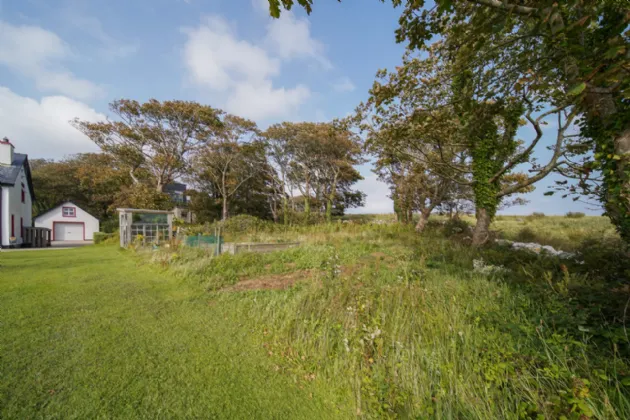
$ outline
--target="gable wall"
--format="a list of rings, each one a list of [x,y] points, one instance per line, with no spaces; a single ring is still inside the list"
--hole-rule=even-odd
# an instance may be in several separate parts
[[[28,184],[25,173],[24,168],[21,169],[14,186],[2,186],[2,222],[2,235],[0,241],[3,246],[7,246],[10,244],[11,228],[11,215],[14,215],[14,234],[17,239],[16,244],[22,244],[22,233],[20,227],[20,218],[22,218],[24,227],[32,226],[32,204]],[[22,182],[25,186],[25,202],[22,203],[21,198]]]

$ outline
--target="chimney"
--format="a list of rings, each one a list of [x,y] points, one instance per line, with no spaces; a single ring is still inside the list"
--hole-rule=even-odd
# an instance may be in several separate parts
[[[11,143],[8,138],[4,137],[0,142],[0,165],[12,165],[13,159],[14,147]]]

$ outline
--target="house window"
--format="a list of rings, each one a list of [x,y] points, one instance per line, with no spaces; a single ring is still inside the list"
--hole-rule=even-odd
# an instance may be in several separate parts
[[[62,209],[62,213],[63,217],[76,217],[76,208],[72,207],[63,207]]]
[[[11,237],[15,237],[15,231],[14,233],[15,223],[15,218],[13,214],[11,216]]]
[[[20,221],[20,237],[23,238],[24,236],[24,230],[23,219],[21,216]]]
[[[21,202],[24,203],[25,203],[25,186],[23,182],[21,185],[22,186],[21,195]]]

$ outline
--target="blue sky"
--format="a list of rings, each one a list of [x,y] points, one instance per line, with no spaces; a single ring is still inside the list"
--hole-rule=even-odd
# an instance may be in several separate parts
[[[360,101],[365,100],[378,68],[392,68],[400,62],[404,47],[395,43],[394,37],[399,11],[376,0],[320,1],[310,17],[297,8],[276,21],[268,16],[264,0],[140,0],[134,1],[40,0],[0,1],[0,135],[10,137],[19,152],[28,153],[31,158],[61,158],[72,153],[96,151],[96,147],[67,123],[74,118],[97,120],[107,116],[107,104],[115,99],[128,98],[144,101],[150,98],[195,100],[253,119],[263,128],[274,122],[309,120],[323,121],[348,115]],[[368,164],[360,168],[365,178],[358,187],[368,194],[367,205],[357,212],[390,212],[392,208],[387,186],[377,181]],[[570,210],[585,211],[585,205],[542,195],[546,188],[542,184],[528,198],[532,203],[507,211],[521,214],[537,211],[561,214]]]

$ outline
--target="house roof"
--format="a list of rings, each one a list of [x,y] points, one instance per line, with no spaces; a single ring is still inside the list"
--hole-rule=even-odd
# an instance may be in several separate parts
[[[59,202],[58,204],[34,217],[34,219],[37,219],[44,215],[45,215],[61,207],[68,205],[68,204],[73,206],[74,207],[78,208],[88,215],[94,219],[98,220],[98,218],[94,216],[90,213],[85,210],[74,203],[66,200],[66,201]]]
[[[0,165],[0,185],[7,185],[14,186],[18,176],[22,167],[24,167],[32,200],[35,200],[35,196],[28,159],[26,154],[14,153],[13,156],[13,163],[9,166]]]
[[[169,192],[185,192],[187,188],[185,184],[179,183],[171,183],[164,186],[163,191],[168,193]]]

